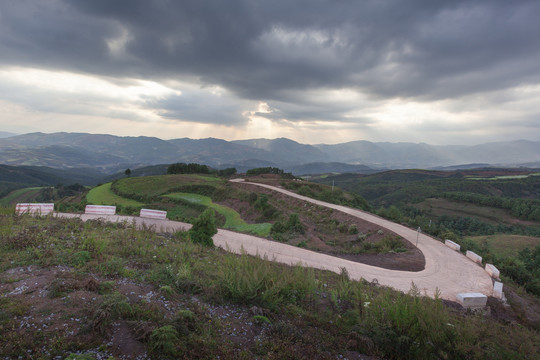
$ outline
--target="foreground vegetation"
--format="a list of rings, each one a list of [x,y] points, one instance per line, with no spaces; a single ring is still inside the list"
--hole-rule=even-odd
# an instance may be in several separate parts
[[[408,295],[348,279],[345,270],[340,275],[298,267],[290,267],[245,255],[239,256],[193,242],[189,233],[162,235],[125,225],[67,219],[21,217],[5,214],[0,216],[0,355],[9,358],[21,357],[44,358],[64,357],[93,359],[100,357],[145,354],[151,358],[262,359],[334,359],[341,356],[356,358],[363,354],[392,359],[531,359],[540,357],[540,337],[537,332],[514,322],[498,321],[488,315],[476,314],[445,306],[441,300],[420,296],[413,284]]]

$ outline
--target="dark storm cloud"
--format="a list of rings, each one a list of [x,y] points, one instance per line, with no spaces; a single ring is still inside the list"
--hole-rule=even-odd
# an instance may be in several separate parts
[[[0,63],[71,70],[110,76],[181,79],[185,76],[196,76],[200,82],[222,86],[245,98],[287,102],[291,90],[355,88],[378,97],[417,97],[427,99],[445,98],[539,82],[540,44],[540,1],[431,1],[285,0],[264,1],[250,0],[209,1],[135,0],[59,0],[29,1],[3,1],[0,5]]]
[[[202,91],[191,91],[186,92],[181,95],[173,95],[157,100],[151,100],[146,103],[147,107],[153,109],[160,115],[165,118],[172,119],[177,119],[190,122],[209,124],[236,125],[246,122],[246,119],[243,113],[249,104],[233,99],[228,96],[218,96]]]

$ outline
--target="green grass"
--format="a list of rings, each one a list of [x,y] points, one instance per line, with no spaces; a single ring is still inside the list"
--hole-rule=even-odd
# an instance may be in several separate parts
[[[495,255],[499,257],[510,257],[517,256],[519,252],[525,248],[532,249],[540,243],[540,238],[536,237],[515,235],[497,234],[499,235],[481,236],[470,237],[466,239],[473,241],[481,246],[485,244],[490,251]]]
[[[145,205],[143,203],[130,199],[124,198],[113,193],[111,189],[111,183],[107,183],[96,187],[90,190],[86,196],[88,203],[98,205],[115,205],[132,206],[136,207]]]
[[[116,182],[114,186],[115,190],[123,194],[129,194],[146,197],[153,197],[162,195],[173,191],[179,187],[193,185],[203,185],[205,184],[214,186],[219,184],[223,181],[217,177],[198,175],[162,175],[158,176],[150,176],[127,178],[121,179]]]
[[[38,194],[43,187],[30,187],[28,188],[18,189],[11,192],[6,196],[0,199],[0,205],[5,206],[12,205],[16,203],[25,202],[31,201],[32,197]]]
[[[171,193],[164,196],[174,199],[180,199],[197,204],[203,205],[211,208],[226,218],[224,228],[234,230],[241,232],[247,232],[262,236],[268,236],[272,225],[268,223],[256,224],[248,224],[243,220],[238,212],[228,207],[213,203],[210,197],[189,193]]]

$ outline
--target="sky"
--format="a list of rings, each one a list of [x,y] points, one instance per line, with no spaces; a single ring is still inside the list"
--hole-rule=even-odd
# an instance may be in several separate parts
[[[471,144],[522,139],[540,141],[540,1],[460,0],[181,0],[1,0],[0,5],[0,131],[17,133],[42,132],[76,132],[105,133],[124,136],[155,136],[163,139],[216,137],[228,140],[285,137],[307,144],[330,144],[358,140],[444,144]]]

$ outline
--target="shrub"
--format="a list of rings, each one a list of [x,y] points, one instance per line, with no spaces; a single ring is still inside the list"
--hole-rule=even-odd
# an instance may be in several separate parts
[[[217,232],[217,228],[215,222],[215,214],[213,209],[208,208],[197,218],[193,224],[193,227],[189,231],[190,238],[193,242],[203,244],[203,245],[212,247],[214,244],[212,238]]]
[[[285,223],[278,221],[272,226],[271,230],[271,234],[277,235],[285,233],[296,234],[305,234],[305,229],[301,222],[300,222],[298,214],[291,214],[287,222]]]

